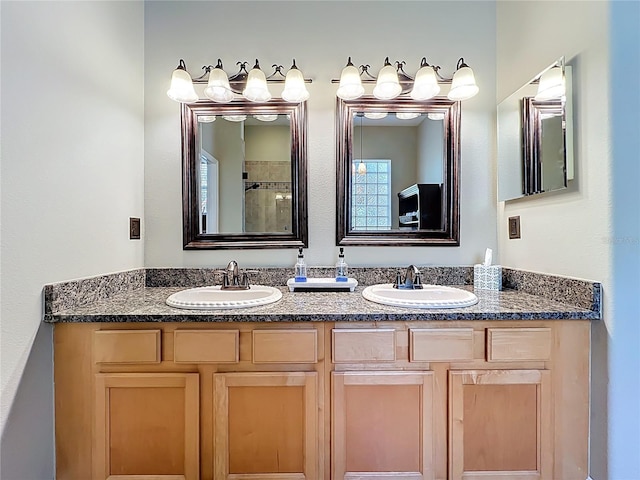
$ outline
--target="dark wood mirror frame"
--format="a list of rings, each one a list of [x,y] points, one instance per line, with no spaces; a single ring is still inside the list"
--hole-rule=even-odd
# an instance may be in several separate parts
[[[190,104],[182,104],[181,111],[182,139],[183,218],[183,249],[230,249],[293,248],[306,247],[308,243],[307,204],[307,133],[306,102],[294,104],[279,100],[273,100],[265,104],[257,104],[240,100],[225,104],[221,104],[206,100]],[[200,233],[199,227],[198,174],[198,150],[197,139],[199,115],[241,115],[265,114],[289,114],[291,134],[291,152],[292,229],[290,233],[230,233],[214,234]]]
[[[434,246],[459,246],[459,181],[460,159],[460,103],[439,97],[420,102],[407,98],[398,98],[388,101],[379,100],[372,96],[364,96],[354,100],[337,99],[336,118],[337,139],[336,162],[337,184],[337,216],[336,245]],[[353,147],[354,117],[356,113],[368,111],[438,113],[444,113],[444,142],[445,146],[443,176],[444,191],[443,196],[443,228],[439,230],[412,230],[362,231],[350,229],[349,222],[351,215],[351,167],[353,159]]]

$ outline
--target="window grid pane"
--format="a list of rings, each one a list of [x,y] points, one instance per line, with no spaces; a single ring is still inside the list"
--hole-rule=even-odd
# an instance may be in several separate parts
[[[361,160],[357,159],[353,162],[352,191],[351,228],[355,230],[391,230],[391,200],[390,196],[391,188],[390,184],[391,160],[363,160],[366,167],[366,174],[355,173]]]

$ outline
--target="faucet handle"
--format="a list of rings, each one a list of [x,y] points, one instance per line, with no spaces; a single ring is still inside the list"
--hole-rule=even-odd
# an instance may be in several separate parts
[[[414,280],[413,282],[414,288],[422,288],[421,272],[416,270]]]

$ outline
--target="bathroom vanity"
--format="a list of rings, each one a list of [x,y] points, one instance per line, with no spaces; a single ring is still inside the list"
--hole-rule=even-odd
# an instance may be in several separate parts
[[[174,309],[164,304],[166,297],[185,286],[154,286],[148,275],[141,289],[130,283],[118,293],[85,305],[64,305],[63,293],[68,287],[44,291],[49,300],[44,320],[54,323],[57,479],[377,479],[587,479],[590,321],[599,318],[599,284],[567,280],[586,298],[592,288],[591,309],[515,290],[477,292],[479,303],[467,308],[440,310],[406,309],[375,304],[361,297],[362,285],[353,293],[292,293],[282,286],[282,299],[274,304],[240,310],[200,311]]]

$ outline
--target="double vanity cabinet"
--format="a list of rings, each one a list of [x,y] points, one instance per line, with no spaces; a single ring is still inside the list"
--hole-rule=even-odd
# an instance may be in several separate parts
[[[56,323],[54,328],[57,479],[132,480],[293,480],[446,479],[581,480],[587,478],[589,398],[589,320],[518,320],[226,322]]]

